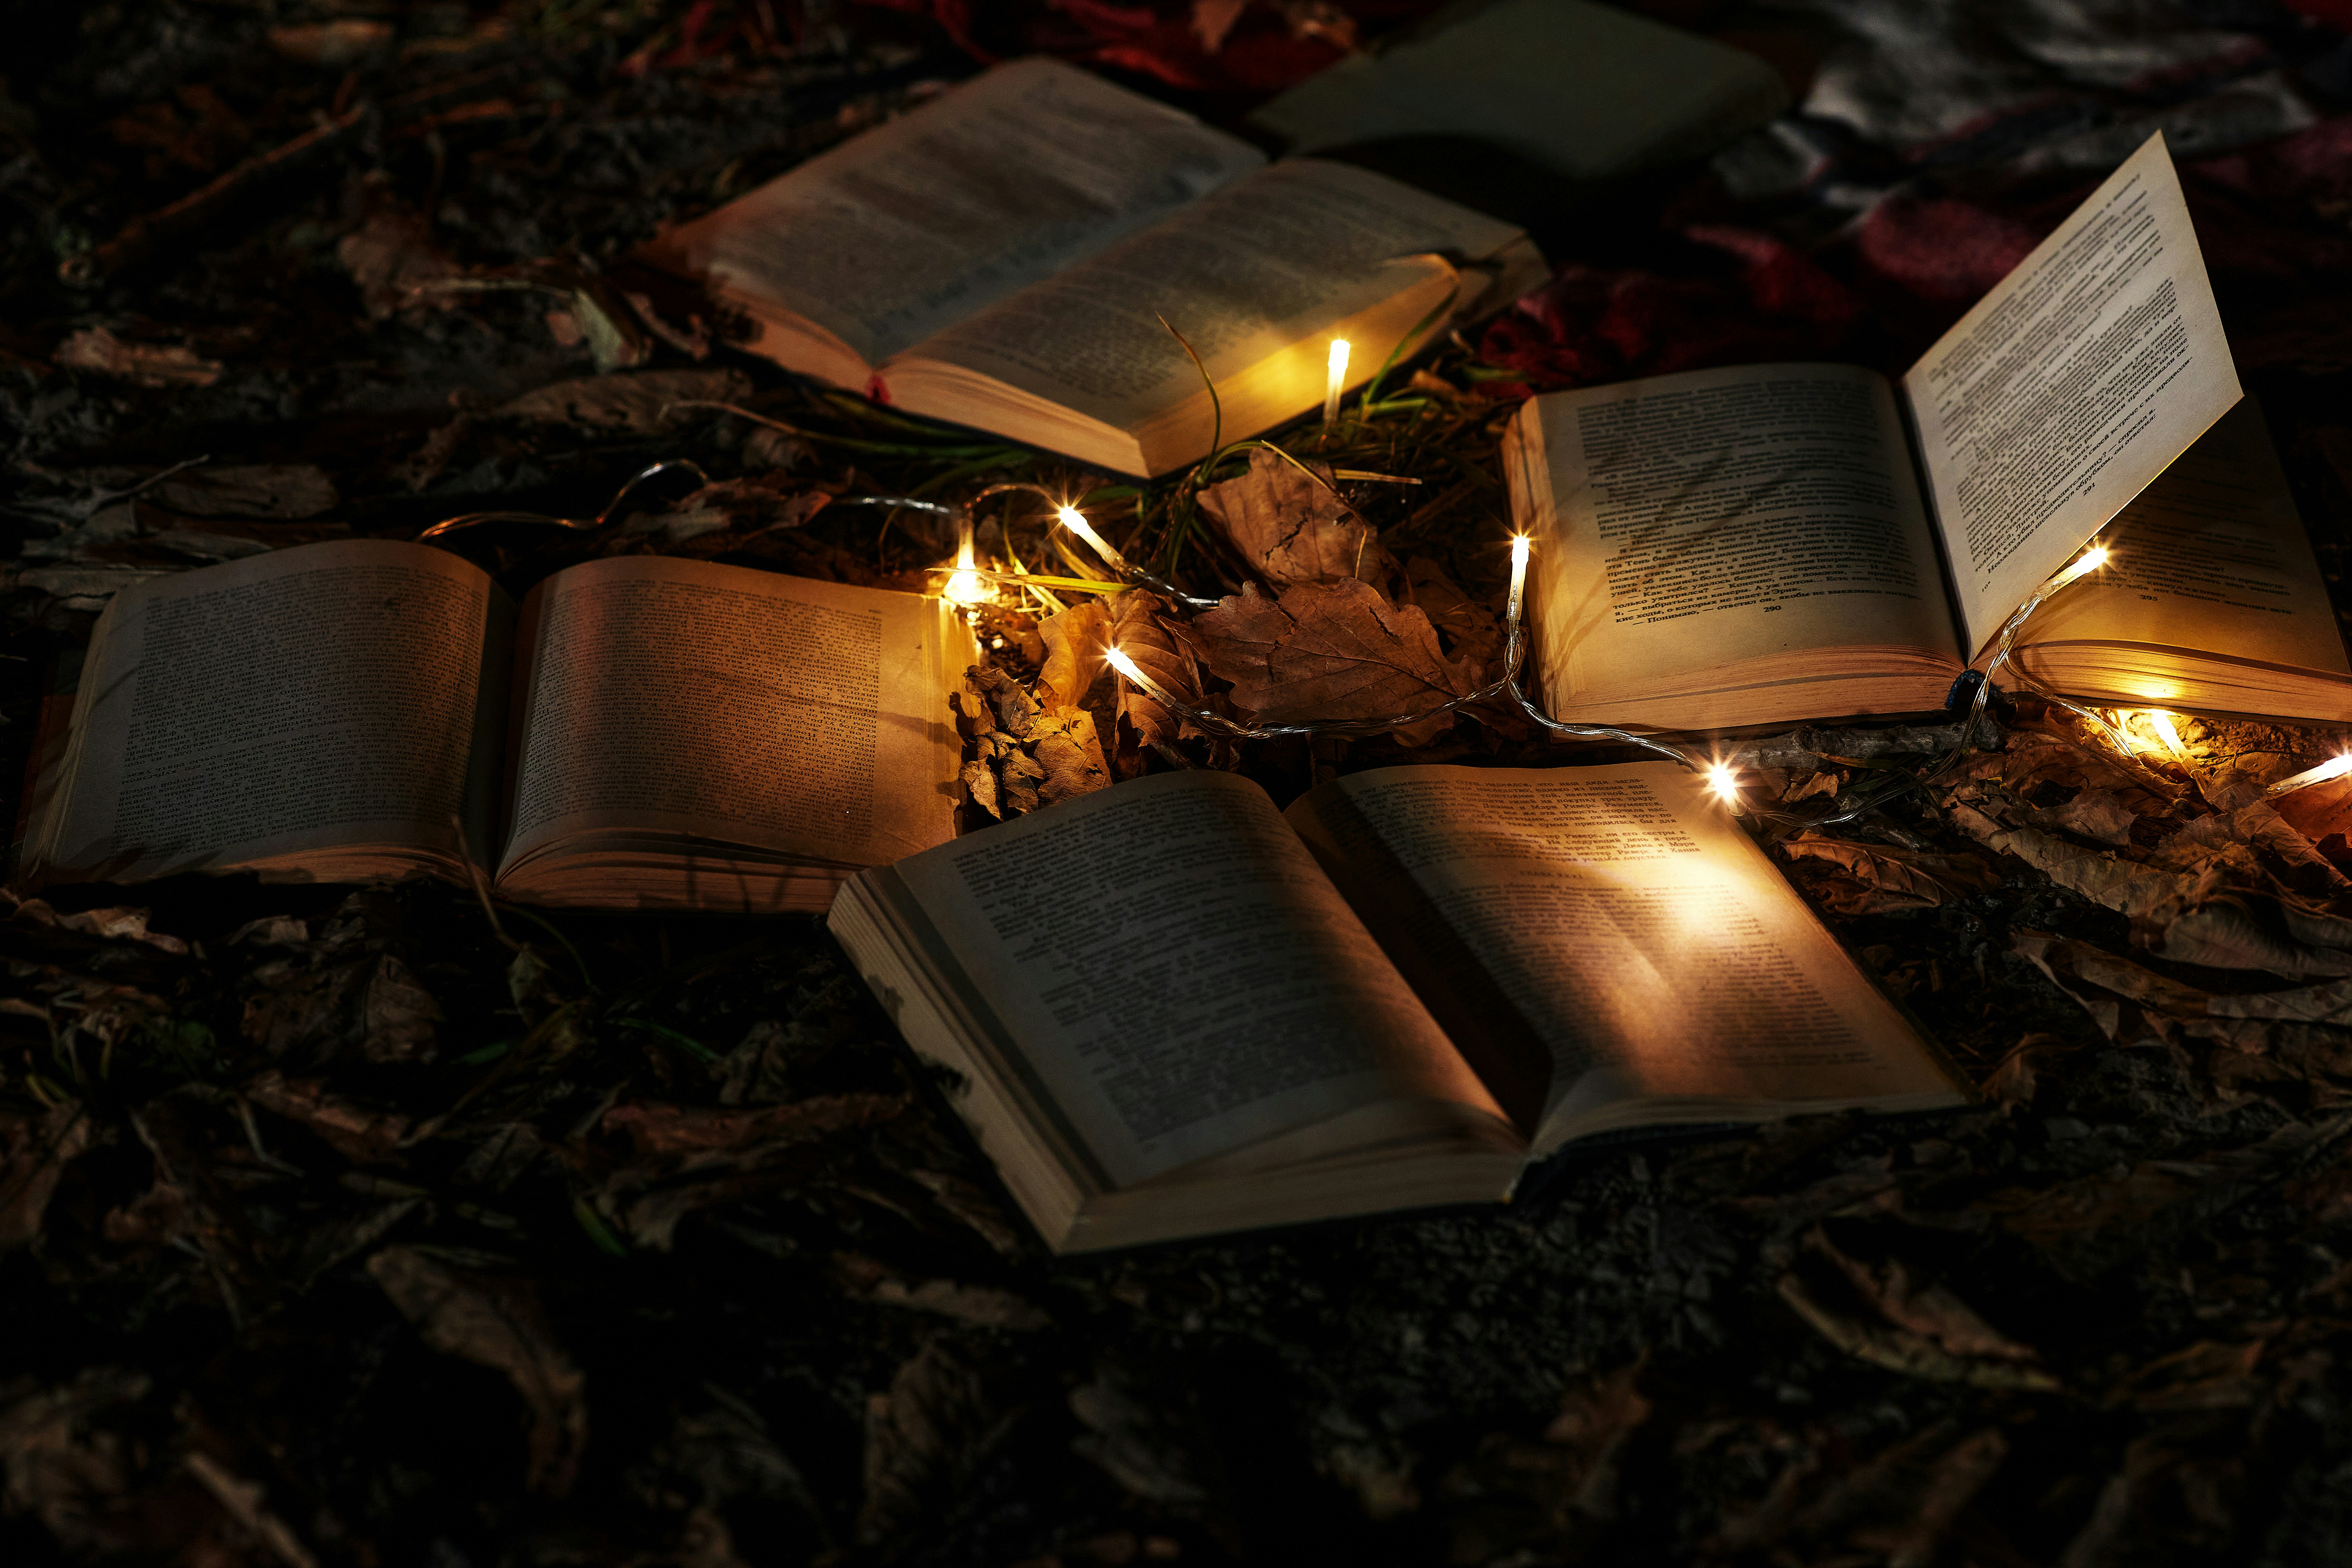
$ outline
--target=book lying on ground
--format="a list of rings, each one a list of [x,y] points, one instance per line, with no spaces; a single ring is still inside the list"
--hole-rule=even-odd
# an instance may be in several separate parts
[[[655,264],[698,279],[751,323],[745,347],[794,371],[924,416],[978,428],[1127,474],[1158,474],[1206,457],[1215,435],[1238,439],[1321,405],[1332,337],[1351,342],[1351,384],[1365,383],[1399,343],[1421,342],[1477,308],[1499,308],[1545,276],[1542,259],[1519,229],[1365,170],[1309,159],[1268,165],[1255,148],[1173,110],[1055,60],[1034,58],[998,67],[928,104],[815,157],[710,215],[656,237],[645,253]],[[1170,327],[1182,333],[1215,383],[1215,398]]]
[[[1839,1107],[1933,1110],[1965,1100],[1937,1057],[1691,774],[1668,763],[1554,770],[1399,766],[1339,778],[1280,812],[1255,783],[1211,771],[1155,775],[1078,798],[850,879],[833,906],[830,926],[916,1051],[952,1069],[958,1107],[1050,1246],[1070,1251],[1402,1207],[1505,1199],[1528,1163],[1579,1138],[1623,1130],[1755,1121]]]
[[[118,595],[97,624],[63,742],[37,765],[21,868],[37,880],[136,880],[191,870],[249,869],[294,879],[366,879],[425,871],[464,881],[479,869],[507,896],[536,902],[743,910],[824,908],[844,877],[952,838],[959,745],[944,719],[949,677],[974,657],[968,636],[941,601],[688,560],[635,556],[594,561],[552,574],[517,607],[478,566],[430,545],[347,540],[288,549],[139,584]]]
[[[1293,153],[1313,154],[1424,139],[1444,139],[1458,154],[1496,152],[1576,182],[1591,182],[1682,158],[1702,156],[1782,111],[1790,97],[1780,73],[1759,58],[1613,6],[1580,0],[1458,0],[1434,15],[1337,62],[1250,111],[1250,122],[1276,134]]]
[[[1855,366],[1779,364],[1708,371],[1540,395],[1514,417],[1503,458],[1517,520],[1538,539],[1531,575],[1533,643],[1549,709],[1559,719],[1703,729],[1935,708],[2022,601],[2103,529],[2111,564],[2059,595],[2027,626],[2021,664],[2056,689],[2096,701],[2336,721],[2352,719],[2352,664],[2259,412],[2242,395],[2174,167],[2158,136],[2148,142],[1895,384]]]

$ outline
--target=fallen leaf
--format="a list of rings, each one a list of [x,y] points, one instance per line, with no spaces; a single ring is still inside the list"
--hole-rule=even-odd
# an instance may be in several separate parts
[[[218,380],[224,369],[219,363],[205,360],[185,345],[161,345],[124,342],[102,326],[76,331],[60,342],[52,358],[62,367],[104,375],[152,388],[210,385]]]
[[[1313,720],[1367,720],[1410,714],[1476,689],[1479,668],[1470,660],[1445,662],[1427,616],[1416,606],[1392,605],[1369,584],[1350,579],[1330,584],[1300,584],[1270,599],[1249,587],[1198,617],[1189,629],[1211,672],[1233,683],[1233,701],[1272,724]],[[1400,739],[1415,744],[1446,729],[1454,715],[1445,711],[1397,731]]]
[[[870,1094],[832,1095],[751,1110],[657,1104],[623,1104],[607,1112],[602,1123],[607,1131],[623,1131],[639,1152],[656,1154],[698,1154],[719,1151],[740,1152],[754,1145],[800,1141],[875,1124],[900,1114],[908,1106],[904,1096]]]
[[[390,1112],[372,1111],[331,1093],[320,1079],[289,1079],[274,1068],[248,1080],[242,1091],[254,1105],[305,1126],[354,1163],[381,1163],[392,1159],[409,1125],[408,1118]]]
[[[142,498],[160,507],[195,517],[264,520],[312,518],[336,508],[341,497],[327,472],[312,465],[207,466],[177,472],[145,489]]]
[[[1864,1321],[1830,1310],[1815,1300],[1794,1273],[1781,1277],[1778,1293],[1805,1321],[1835,1346],[1856,1358],[1894,1372],[1930,1381],[1960,1383],[1985,1387],[2053,1392],[2061,1386],[2055,1378],[2038,1368],[2009,1361],[1957,1356],[1940,1345],[1904,1328]]]
[[[1153,593],[1139,590],[1118,595],[1112,605],[1112,641],[1158,686],[1180,701],[1197,707],[1205,706],[1196,659],[1188,646],[1169,630],[1161,617],[1171,612],[1168,604]],[[1118,713],[1129,722],[1146,745],[1167,745],[1199,731],[1190,719],[1169,710],[1132,683],[1120,680]]]
[[[0,1111],[0,1139],[6,1150],[5,1163],[0,1163],[0,1253],[27,1245],[39,1237],[47,1206],[63,1175],[65,1165],[91,1147],[96,1141],[95,1123],[79,1100],[66,1100],[50,1107],[37,1118]]]
[[[111,1525],[139,1457],[123,1434],[97,1425],[97,1417],[114,1407],[139,1404],[147,1395],[152,1382],[146,1373],[121,1368],[96,1367],[81,1371],[68,1384],[26,1394],[0,1409],[0,1465],[5,1465],[5,1491],[0,1491],[0,1512],[38,1518],[63,1548],[78,1553],[111,1556],[131,1543],[116,1539]]]
[[[1036,699],[1049,711],[1076,708],[1108,666],[1102,653],[1112,638],[1113,616],[1098,598],[1078,603],[1039,622],[1038,630],[1047,651],[1037,684]]]
[[[549,1496],[565,1497],[573,1483],[588,1434],[583,1376],[555,1341],[530,1286],[521,1281],[496,1279],[447,1267],[408,1247],[391,1247],[370,1257],[366,1269],[402,1315],[413,1323],[426,1344],[441,1353],[455,1355],[506,1374],[524,1401],[530,1415],[526,1485]]]
[[[325,68],[344,68],[352,66],[390,43],[394,29],[390,22],[357,17],[343,17],[326,21],[289,24],[270,27],[266,34],[271,48],[283,57]]]
[[[899,1537],[921,1521],[935,1518],[965,1493],[982,1463],[1011,1427],[1013,1414],[997,1409],[980,1372],[961,1360],[943,1343],[935,1340],[897,1370],[888,1391],[867,1395],[864,1469],[865,1493],[857,1513],[857,1539],[870,1547]]]
[[[1188,1448],[1135,1393],[1126,1377],[1115,1369],[1104,1368],[1091,1381],[1074,1389],[1068,1397],[1069,1408],[1087,1430],[1071,1445],[1075,1452],[1097,1466],[1135,1496],[1163,1506],[1180,1507],[1200,1503],[1208,1496]]]
[[[719,531],[739,536],[800,528],[834,499],[824,491],[800,488],[787,489],[756,478],[720,481],[698,489],[665,510],[639,512],[627,519],[623,531],[635,533],[657,532],[673,544]]]
[[[675,407],[671,405],[706,401],[740,402],[752,391],[749,378],[736,370],[680,370],[617,373],[556,383],[517,397],[496,411],[503,416],[529,421],[642,434],[663,433],[688,420],[701,416],[702,410]]]
[[[317,1560],[283,1520],[263,1506],[267,1492],[260,1483],[242,1479],[202,1450],[190,1451],[184,1459],[187,1468],[240,1527],[262,1544],[287,1568],[316,1568]]]
[[[1292,584],[1356,578],[1373,583],[1386,578],[1391,563],[1373,531],[1334,490],[1328,466],[1312,465],[1312,475],[1290,459],[1260,447],[1252,450],[1249,470],[1237,478],[1206,487],[1199,494],[1199,506],[1251,571],[1276,591]]]
[[[1228,34],[1248,6],[1250,0],[1192,0],[1191,26],[1203,51],[1213,56],[1220,51]]]
[[[1790,859],[1813,861],[1835,867],[1864,885],[1851,893],[1835,888],[1818,889],[1817,896],[1837,913],[1854,915],[1882,913],[1898,910],[1934,907],[1959,895],[2000,886],[1998,873],[1978,858],[1906,850],[1889,846],[1826,838],[1807,831],[1777,846]]]
[[[1023,1331],[1042,1330],[1051,1325],[1051,1316],[1011,1291],[940,1279],[915,1281],[876,1259],[857,1254],[839,1253],[834,1258],[835,1278],[852,1294],[866,1301],[940,1315],[987,1327]]]
[[[1471,597],[1452,582],[1436,561],[1416,555],[1407,562],[1406,573],[1412,602],[1423,610],[1455,657],[1469,658],[1483,667],[1499,655],[1504,627],[1494,609]]]
[[[2147,1411],[2193,1411],[2246,1407],[2257,1403],[2263,1384],[2253,1373],[2268,1342],[2259,1339],[2240,1342],[2201,1341],[2165,1355],[2128,1373],[2108,1390],[2105,1402]]]
[[[2033,811],[2025,820],[2037,826],[2053,827],[2110,845],[2119,846],[2130,842],[2131,829],[2139,817],[2113,790],[2087,789],[2059,806]]]
[[[1890,1324],[1927,1339],[1953,1355],[2025,1363],[2039,1361],[2038,1352],[1999,1333],[1962,1300],[1940,1284],[1917,1282],[1899,1258],[1873,1265],[1855,1259],[1835,1247],[1818,1226],[1804,1239],[1808,1248],[1829,1260]]]
[[[446,310],[451,301],[427,295],[426,286],[462,275],[463,268],[434,239],[430,221],[422,214],[389,197],[378,195],[358,226],[337,242],[336,256],[359,289],[362,310],[370,321],[381,321],[414,304],[429,303]]]
[[[1039,720],[1034,731],[1034,757],[1044,773],[1037,785],[1038,803],[1048,805],[1108,787],[1112,778],[1097,737],[1092,714],[1084,710],[1073,709]]]

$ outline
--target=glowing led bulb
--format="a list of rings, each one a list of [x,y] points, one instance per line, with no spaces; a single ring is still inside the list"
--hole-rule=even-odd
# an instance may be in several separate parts
[[[961,525],[955,569],[942,588],[942,595],[954,604],[969,605],[982,602],[988,595],[988,584],[973,569],[976,565],[972,525],[967,517]]]
[[[1058,506],[1055,514],[1057,521],[1086,542],[1106,563],[1115,566],[1123,565],[1123,558],[1093,528],[1082,513],[1073,506],[1066,503]]]
[[[1507,620],[1515,624],[1521,616],[1525,583],[1530,547],[1530,537],[1523,533],[1512,535],[1512,569],[1507,609]]]
[[[1148,684],[1140,669],[1130,658],[1116,646],[1108,646],[1104,650],[1106,660],[1120,674],[1139,686]]]
[[[1323,424],[1327,428],[1336,421],[1339,402],[1345,385],[1351,347],[1346,339],[1334,338],[1329,346],[1327,384],[1327,395],[1324,406]]]
[[[2063,587],[2104,566],[2109,558],[2109,552],[2104,545],[2094,544],[2086,552],[2059,574],[2053,584],[2053,589]]]
[[[1705,771],[1705,777],[1709,786],[1725,805],[1736,805],[1739,797],[1739,786],[1735,772],[1727,764],[1719,762],[1710,764]]]
[[[2264,793],[2265,797],[2273,797],[2352,773],[2352,752],[2347,752],[2313,768],[2283,780],[2270,786]]]

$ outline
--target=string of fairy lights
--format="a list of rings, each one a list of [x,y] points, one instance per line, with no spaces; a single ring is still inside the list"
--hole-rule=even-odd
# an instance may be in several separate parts
[[[1762,826],[1787,831],[1823,828],[1859,818],[1944,775],[1972,749],[2000,675],[2107,739],[2118,763],[2162,795],[2178,795],[2181,785],[2145,760],[2122,715],[2114,718],[2053,689],[2015,657],[2017,635],[2046,601],[2109,563],[2109,550],[2097,542],[2035,589],[2008,618],[1994,639],[1949,752],[1917,774],[1894,773],[1877,788],[1856,791],[1822,810],[1798,811],[1752,799],[1750,784],[1718,748],[1661,731],[1558,721],[1527,694],[1520,679],[1527,651],[1526,586],[1532,541],[1526,533],[1513,533],[1500,673],[1482,686],[1409,711],[1365,718],[1264,723],[1244,721],[1173,692],[1114,642],[1103,650],[1109,668],[1157,704],[1208,733],[1235,740],[1363,737],[1405,729],[1449,712],[1489,702],[1507,705],[1549,733],[1571,740],[1616,743],[1671,760],[1701,775],[1724,805]],[[1100,534],[1073,500],[1037,483],[992,483],[959,504],[900,495],[845,496],[830,503],[917,511],[946,519],[957,529],[956,558],[929,570],[943,578],[940,595],[969,611],[989,602],[997,588],[1029,591],[1058,609],[1057,593],[1116,594],[1146,589],[1187,612],[1213,609],[1221,601],[1191,595],[1130,560]],[[1107,577],[1067,576],[980,565],[976,552],[974,513],[986,501],[1015,492],[1034,495],[1052,508],[1053,523],[1084,544],[1108,570]],[[709,482],[697,464],[672,458],[635,475],[595,520],[573,520],[517,510],[475,513],[442,521],[418,535],[427,540],[488,522],[531,522],[590,531],[621,520],[637,489],[667,470],[678,469]],[[2352,750],[2268,786],[2263,798],[2273,798],[2352,773]],[[2189,752],[2168,710],[2137,710],[2172,760],[2186,763]],[[1333,381],[1345,373],[1335,348]]]

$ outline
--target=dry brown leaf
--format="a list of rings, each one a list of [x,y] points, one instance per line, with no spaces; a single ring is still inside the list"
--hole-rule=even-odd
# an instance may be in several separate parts
[[[1181,702],[1203,706],[1197,662],[1189,647],[1170,631],[1161,617],[1170,611],[1166,601],[1144,590],[1120,595],[1111,606],[1113,642],[1157,685]],[[1164,745],[1199,731],[1191,720],[1170,711],[1129,681],[1121,681],[1118,710],[1146,745]]]
[[[2051,1391],[2062,1386],[2047,1372],[2011,1361],[1960,1356],[1907,1329],[1865,1322],[1829,1310],[1815,1300],[1794,1274],[1782,1277],[1778,1292],[1799,1315],[1832,1344],[1861,1360],[1907,1375],[1931,1381],[1961,1383],[1981,1387]]]
[[[119,1557],[125,1543],[111,1528],[142,1458],[125,1434],[96,1419],[113,1407],[138,1404],[146,1397],[152,1382],[145,1373],[113,1367],[91,1367],[79,1373],[70,1383],[26,1394],[0,1408],[0,1466],[5,1466],[5,1489],[0,1489],[0,1513],[37,1518],[65,1551],[88,1558]]]
[[[1890,1324],[1925,1338],[1954,1355],[2023,1363],[2039,1361],[2038,1352],[1999,1333],[1972,1309],[1939,1283],[1919,1284],[1899,1258],[1873,1265],[1852,1258],[1834,1246],[1818,1226],[1806,1236],[1805,1246],[1834,1265]]]
[[[665,510],[641,512],[626,520],[624,533],[659,533],[665,542],[674,544],[721,531],[740,536],[800,528],[833,500],[824,491],[772,483],[764,478],[723,480],[694,491]]]
[[[2302,910],[2282,900],[2255,894],[2230,894],[2205,901],[2165,924],[2160,939],[2147,944],[2158,957],[2214,967],[2264,970],[2288,977],[2352,974],[2352,921]]]
[[[961,1361],[945,1343],[934,1341],[896,1372],[889,1391],[868,1395],[865,1458],[865,1493],[856,1521],[859,1542],[877,1546],[932,1518],[964,1493],[981,1463],[1008,1431],[1013,1413],[997,1410],[980,1371]]]
[[[1016,740],[1028,738],[1039,712],[1038,704],[1019,683],[1001,669],[982,666],[967,670],[967,679],[979,689],[994,710],[1000,729]]]
[[[824,1096],[753,1110],[656,1104],[627,1104],[608,1111],[603,1124],[605,1130],[625,1131],[640,1153],[692,1155],[722,1151],[740,1154],[761,1145],[791,1142],[873,1124],[898,1115],[907,1105],[903,1096],[867,1094]]]
[[[1250,0],[1192,0],[1190,21],[1192,29],[1204,52],[1213,55],[1219,52],[1233,27],[1248,6]]]
[[[409,1124],[406,1117],[388,1112],[372,1111],[330,1093],[321,1080],[289,1079],[274,1068],[254,1078],[242,1091],[255,1106],[304,1125],[354,1163],[377,1163],[392,1159]]]
[[[1961,893],[1999,886],[1999,879],[1990,867],[1972,856],[1949,856],[1899,849],[1895,847],[1824,838],[1809,832],[1783,842],[1779,847],[1792,859],[1809,859],[1832,865],[1864,885],[1858,890],[1833,885],[1809,889],[1836,912],[1854,915],[1882,913],[1898,910],[1934,907]]]
[[[1269,722],[1380,718],[1416,711],[1477,689],[1479,669],[1471,660],[1444,661],[1427,616],[1414,605],[1393,605],[1370,584],[1351,579],[1330,584],[1299,584],[1272,600],[1248,587],[1193,621],[1190,631],[1212,672],[1234,684],[1233,701]],[[1423,741],[1450,725],[1452,713],[1442,713],[1397,734],[1409,743]]]
[[[433,239],[431,224],[423,215],[395,202],[379,201],[358,227],[338,241],[336,256],[359,289],[363,311],[371,321],[382,320],[426,299],[445,310],[452,301],[419,293],[427,285],[460,276],[462,269],[451,255]]]
[[[203,359],[186,345],[162,345],[125,342],[101,326],[76,331],[64,340],[53,353],[54,363],[65,368],[96,374],[152,388],[210,385],[221,377],[222,364]]]
[[[143,499],[171,511],[195,517],[257,520],[312,518],[332,510],[339,504],[339,494],[329,474],[312,465],[246,465],[194,468],[163,479],[142,491]]]
[[[1041,621],[1037,628],[1047,651],[1037,683],[1036,699],[1049,711],[1076,708],[1108,667],[1102,654],[1112,636],[1112,616],[1098,598],[1078,603]]]
[[[1291,584],[1355,578],[1374,583],[1387,577],[1391,563],[1375,534],[1331,488],[1328,467],[1315,466],[1319,480],[1289,459],[1262,447],[1252,450],[1250,468],[1240,477],[1204,488],[1198,496],[1201,510],[1241,555],[1250,571],[1277,591]]]
[[[588,1436],[583,1376],[555,1340],[534,1294],[526,1282],[491,1279],[448,1267],[408,1247],[391,1247],[370,1258],[366,1270],[429,1346],[501,1373],[513,1384],[531,1414],[526,1482],[532,1489],[558,1498],[569,1494]]]
[[[1413,556],[1406,564],[1412,602],[1423,610],[1456,657],[1469,658],[1483,666],[1496,657],[1502,643],[1503,626],[1493,608],[1470,597],[1447,576],[1439,563],[1426,557]]]
[[[497,411],[502,415],[530,421],[643,434],[660,433],[687,419],[701,416],[699,410],[670,406],[688,402],[740,402],[752,391],[749,378],[736,370],[678,370],[613,374],[569,380],[543,386],[512,400]]]
[[[2089,789],[2061,805],[2032,812],[2025,820],[2033,826],[2055,828],[2110,845],[2128,844],[2132,828],[2138,816],[2114,791],[2100,789]]]
[[[46,1208],[63,1174],[65,1164],[90,1148],[96,1138],[94,1122],[79,1101],[68,1100],[50,1107],[38,1118],[0,1112],[0,1141],[5,1141],[6,1159],[0,1166],[0,1253],[25,1246],[39,1237]]]
[[[997,773],[986,758],[976,758],[963,764],[961,775],[970,803],[988,813],[992,818],[1003,819],[1003,812]]]
[[[1035,728],[1034,757],[1044,772],[1037,789],[1039,803],[1048,805],[1106,787],[1112,782],[1090,712],[1074,709],[1040,720]]]

